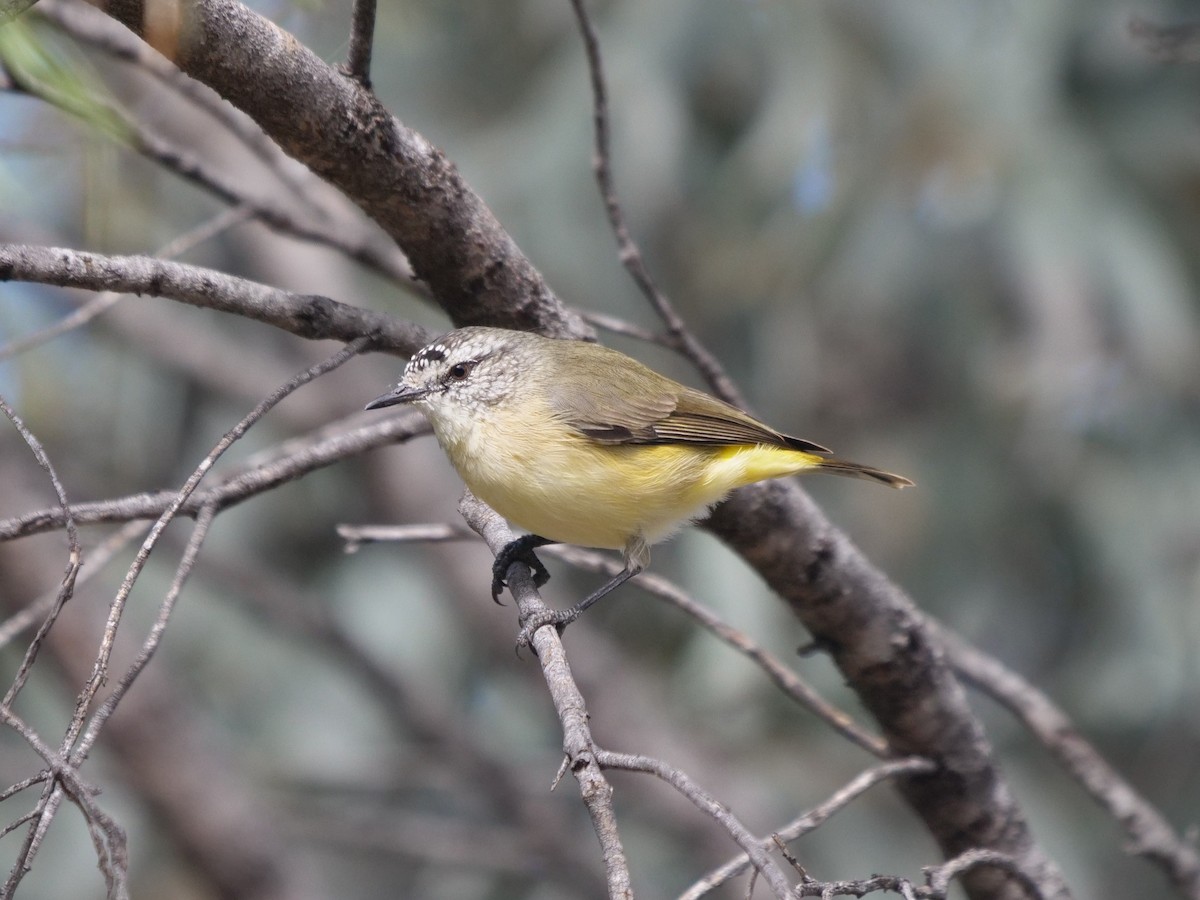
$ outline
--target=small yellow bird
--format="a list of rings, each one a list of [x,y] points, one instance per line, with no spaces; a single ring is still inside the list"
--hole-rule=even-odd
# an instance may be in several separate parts
[[[531,566],[539,586],[550,577],[532,549],[552,542],[622,550],[625,564],[623,571],[572,608],[557,612],[548,623],[566,626],[597,600],[647,567],[650,547],[700,515],[734,489],[758,481],[813,471],[866,478],[900,489],[914,483],[902,476],[825,455],[831,452],[820,445],[776,431],[729,404],[663,376],[623,353],[593,343],[551,339],[528,332],[469,326],[449,333],[413,355],[395,389],[367,404],[367,410],[411,402],[425,413],[443,450],[471,491],[505,518],[531,533],[510,543],[497,556],[493,571],[493,599],[502,591],[510,564],[520,560]]]

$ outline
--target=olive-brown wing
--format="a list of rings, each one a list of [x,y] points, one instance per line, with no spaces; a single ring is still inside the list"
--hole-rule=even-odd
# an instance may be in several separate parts
[[[688,443],[715,446],[766,444],[815,453],[829,453],[823,446],[777,432],[737,408],[665,377],[625,355],[596,345],[590,345],[587,362],[548,386],[552,407],[567,424],[596,442],[607,444],[655,444]]]

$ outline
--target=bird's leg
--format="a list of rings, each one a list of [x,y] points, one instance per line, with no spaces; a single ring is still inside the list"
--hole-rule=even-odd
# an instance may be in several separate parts
[[[537,547],[554,543],[555,542],[535,534],[526,534],[506,544],[496,556],[493,564],[492,597],[496,603],[500,603],[499,596],[507,584],[507,574],[511,565],[521,561],[530,567],[536,587],[542,587],[549,579],[549,573],[533,551]]]
[[[589,608],[602,598],[644,570],[649,562],[649,549],[641,534],[636,534],[627,544],[624,550],[625,566],[619,573],[575,605],[565,610],[548,610],[530,617],[524,624],[518,636],[517,649],[531,645],[533,634],[544,625],[553,624],[561,634],[567,625],[575,621]]]

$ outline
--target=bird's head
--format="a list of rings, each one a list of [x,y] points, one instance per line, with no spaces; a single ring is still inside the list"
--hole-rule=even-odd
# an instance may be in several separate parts
[[[394,405],[411,403],[422,408],[437,425],[438,418],[478,414],[497,407],[518,393],[523,378],[537,359],[536,343],[545,339],[532,334],[502,329],[479,327],[468,327],[450,332],[417,352],[409,361],[400,380],[392,390],[367,404],[366,409],[376,409]]]

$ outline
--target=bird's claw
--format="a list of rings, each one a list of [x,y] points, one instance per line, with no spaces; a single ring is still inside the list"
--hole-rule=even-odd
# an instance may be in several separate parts
[[[545,567],[533,551],[534,547],[548,543],[543,539],[531,534],[510,542],[501,549],[493,562],[491,591],[493,601],[501,605],[500,594],[508,586],[507,573],[513,563],[522,562],[530,568],[535,586],[541,588],[549,579],[550,575]]]
[[[566,610],[556,610],[544,608],[525,619],[518,634],[515,648],[517,655],[525,648],[535,649],[532,642],[534,634],[542,627],[548,625],[554,625],[560,636],[568,625],[578,617],[578,613],[574,608]]]

